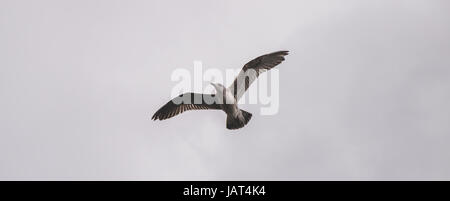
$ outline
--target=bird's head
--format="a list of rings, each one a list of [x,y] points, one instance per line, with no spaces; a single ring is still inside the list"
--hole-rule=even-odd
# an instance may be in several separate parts
[[[222,84],[218,83],[211,83],[213,82],[209,83],[215,88],[216,92],[222,92],[225,88]]]

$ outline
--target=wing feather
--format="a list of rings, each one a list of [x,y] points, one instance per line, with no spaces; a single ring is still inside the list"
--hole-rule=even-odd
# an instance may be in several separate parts
[[[152,120],[164,120],[172,117],[182,113],[185,111],[192,110],[218,109],[220,109],[220,105],[214,102],[215,94],[211,94],[187,93],[185,93],[173,99],[167,103],[162,107],[152,116]],[[194,100],[202,100],[201,103],[195,103]],[[207,104],[211,102],[213,104]]]
[[[250,86],[257,78],[260,74],[269,70],[276,66],[285,60],[284,56],[288,55],[289,51],[280,51],[274,52],[269,54],[263,55],[252,60],[243,66],[242,70],[241,70],[231,86],[227,89],[231,90],[236,100],[239,100]]]

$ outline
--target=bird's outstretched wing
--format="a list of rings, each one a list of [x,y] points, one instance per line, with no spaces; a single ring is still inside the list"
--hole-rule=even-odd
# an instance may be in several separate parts
[[[236,100],[240,99],[249,87],[257,78],[260,74],[271,69],[285,60],[284,56],[288,55],[288,51],[278,51],[258,57],[245,64],[233,83],[228,89],[232,91]]]
[[[180,114],[185,111],[190,110],[197,110],[216,109],[220,109],[220,105],[215,102],[214,94],[186,93],[173,99],[167,103],[162,107],[152,116],[152,120],[164,120]]]

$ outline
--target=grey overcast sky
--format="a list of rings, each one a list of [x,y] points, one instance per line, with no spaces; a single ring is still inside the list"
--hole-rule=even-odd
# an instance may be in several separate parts
[[[356,0],[228,1],[192,0],[188,1],[48,0],[0,0],[0,180],[40,179],[51,180],[186,180],[336,180],[450,179],[450,2],[445,0]],[[238,131],[225,130],[225,115],[221,112],[188,112],[167,121],[153,122],[149,118],[161,106],[169,100],[172,87],[177,84],[170,79],[172,71],[178,68],[193,70],[193,60],[202,60],[205,68],[238,68],[255,56],[279,50],[291,50],[288,60],[278,67],[280,75],[280,111],[275,116],[259,116],[260,105],[241,105],[254,114],[249,124]]]

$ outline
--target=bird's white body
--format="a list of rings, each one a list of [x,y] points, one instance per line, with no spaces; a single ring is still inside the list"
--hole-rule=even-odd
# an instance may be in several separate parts
[[[216,90],[216,100],[218,104],[219,102],[221,106],[223,111],[229,115],[236,117],[240,114],[240,110],[237,105],[237,101],[234,96],[231,90],[228,89],[223,86],[224,85],[212,83]]]
[[[224,91],[225,89],[224,98],[225,96],[224,100],[225,98],[225,104],[231,104],[236,105],[237,103],[237,101],[231,91],[231,90],[225,88]]]
[[[230,129],[236,129],[241,128],[246,125],[251,118],[252,114],[243,110],[239,109],[237,103],[239,102],[233,94],[233,93],[230,89],[225,87],[221,84],[210,83],[216,88],[216,93],[215,97],[217,102],[220,106],[220,107],[227,115],[227,128]]]

